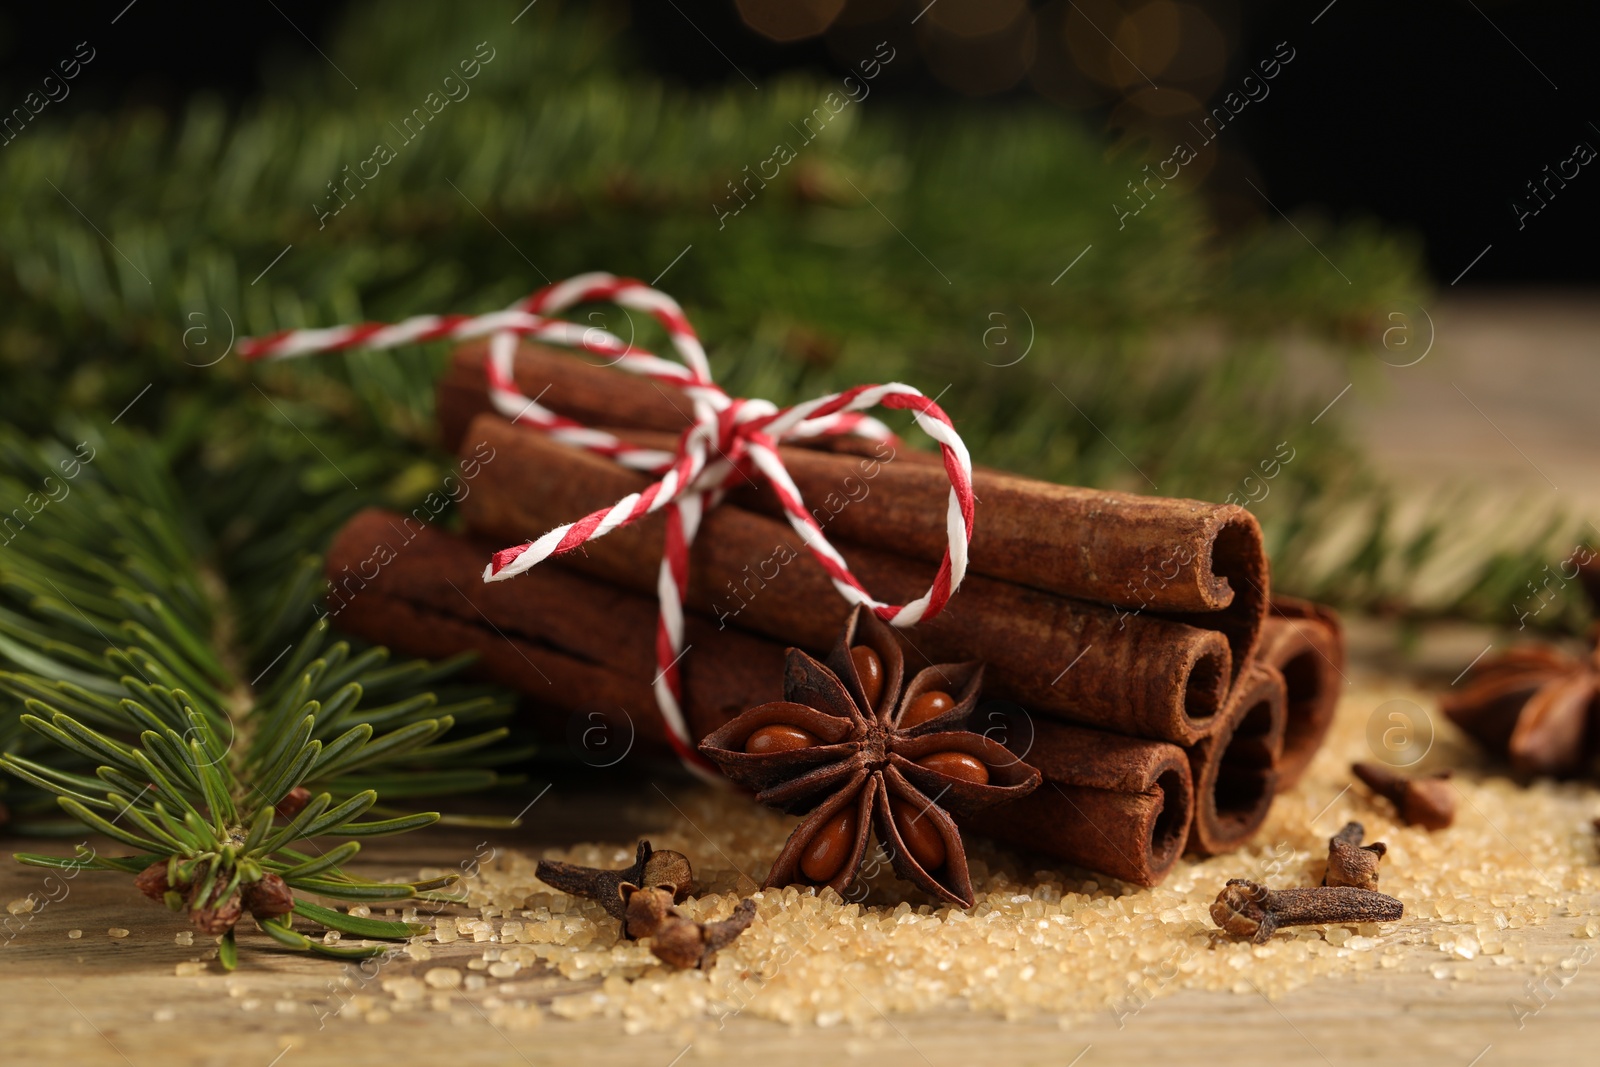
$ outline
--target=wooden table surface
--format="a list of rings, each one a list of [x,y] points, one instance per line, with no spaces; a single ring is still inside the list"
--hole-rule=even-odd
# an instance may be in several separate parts
[[[1224,1061],[1233,1066],[1290,1062],[1341,1064],[1373,1061],[1458,1067],[1533,1062],[1593,1062],[1600,1019],[1592,941],[1573,937],[1584,917],[1559,917],[1520,933],[1531,951],[1516,967],[1472,967],[1469,981],[1438,979],[1428,969],[1437,954],[1418,950],[1414,965],[1318,980],[1273,1002],[1254,994],[1180,992],[1157,998],[1124,1020],[1104,1011],[1063,1028],[1054,1021],[1010,1023],[960,1012],[887,1018],[870,1030],[790,1028],[746,1017],[665,1034],[625,1035],[616,1021],[546,1018],[534,1029],[514,1030],[492,1024],[481,993],[457,992],[459,1011],[396,1013],[380,1024],[328,1010],[339,1002],[327,992],[344,965],[278,950],[259,933],[242,934],[241,969],[226,976],[212,966],[197,976],[178,976],[175,968],[201,951],[174,943],[183,921],[139,896],[123,877],[86,871],[71,882],[68,897],[37,910],[0,953],[0,1002],[7,1024],[5,1064],[345,1066],[356,1063],[432,1064],[570,1063],[579,1056],[586,1066],[710,1061],[811,1064],[820,1060],[968,1065],[1003,1051],[1006,1064],[1102,1064]],[[663,822],[638,795],[562,782],[516,832],[437,830],[372,845],[361,868],[376,877],[459,864],[487,836],[494,846],[530,852],[587,839],[649,832]],[[433,946],[434,960],[421,964],[401,958],[385,965],[384,978],[417,973],[442,963],[460,966],[482,949],[466,942]],[[1564,985],[1549,981],[1545,1007],[1519,1022],[1512,1002],[1531,1004],[1527,983],[1576,955],[1581,959]],[[0,902],[39,893],[46,872],[0,863]],[[575,990],[566,978],[534,977],[553,993]],[[39,843],[5,840],[5,852]],[[123,939],[107,935],[113,926],[129,931]]]

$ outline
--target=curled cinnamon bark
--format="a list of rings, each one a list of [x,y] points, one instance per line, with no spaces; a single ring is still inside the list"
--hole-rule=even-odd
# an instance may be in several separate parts
[[[973,485],[983,509],[970,543],[971,572],[1069,597],[1120,608],[1119,618],[1149,613],[1222,633],[1229,643],[1235,675],[1256,648],[1265,613],[1268,569],[1257,520],[1243,507],[1060,485],[993,471],[974,470]],[[898,449],[887,462],[876,452],[835,452],[787,446],[779,450],[793,480],[807,501],[840,501],[841,506],[828,508],[829,537],[937,564],[947,545],[943,517],[950,486],[934,455]],[[783,509],[770,485],[737,487],[731,499],[741,507],[781,519]],[[622,428],[611,431],[642,445],[671,451],[674,435]]]
[[[1287,791],[1299,781],[1327,734],[1346,683],[1343,673],[1345,657],[1342,625],[1337,614],[1325,606],[1296,598],[1274,596],[1263,630],[1257,659],[1275,668],[1283,675],[1286,692],[1286,720],[1282,755],[1278,762],[1278,792]]]
[[[1188,751],[1195,784],[1194,814],[1187,845],[1188,850],[1205,856],[1233,850],[1249,839],[1265,820],[1274,796],[1277,777],[1275,765],[1281,754],[1285,727],[1285,688],[1283,678],[1274,667],[1259,662],[1253,663],[1230,696],[1219,730]]]
[[[482,564],[491,546],[373,509],[354,518],[334,541],[327,569],[341,596],[334,624],[406,653],[436,658],[470,650],[481,654],[478,670],[530,694],[533,720],[557,727],[587,709],[624,707],[641,744],[665,755],[668,747],[651,691],[656,605],[649,600],[555,566],[536,568],[513,583],[481,583]],[[1195,805],[1189,757],[1177,746],[1068,725],[999,702],[979,706],[970,725],[975,737],[1006,745],[1013,759],[1025,759],[1044,772],[1044,785],[1028,796],[983,814],[961,816],[962,827],[1136,884],[1159,884],[1180,855]],[[696,738],[704,737],[748,708],[781,700],[785,651],[776,643],[690,617],[688,639],[702,655],[686,657],[684,711]],[[914,784],[929,799],[971,770],[960,765],[962,752],[908,750],[904,763],[943,775]],[[728,746],[749,752],[753,735],[770,726],[794,727],[822,741],[839,740],[822,725],[774,711],[745,720],[738,736],[727,735]],[[874,707],[900,682],[892,656],[874,672],[856,670],[861,700]],[[871,811],[840,832],[854,849],[858,829],[864,850]],[[962,679],[950,676],[951,705],[964,704]],[[931,687],[913,680],[907,711]],[[362,564],[377,557],[387,561],[375,570]],[[944,826],[937,814],[916,822]],[[904,777],[923,772],[900,767]]]
[[[974,473],[974,489],[984,504],[970,544],[972,573],[1140,613],[1168,613],[1188,624],[1224,633],[1230,647],[1233,680],[1255,648],[1266,608],[1268,571],[1259,525],[1245,507],[1058,485],[979,468]],[[793,480],[809,502],[849,501],[849,507],[827,507],[829,537],[937,564],[946,546],[944,515],[949,488],[936,454],[897,449],[889,463],[877,443],[841,439],[824,448],[785,448],[780,451]],[[522,345],[513,364],[518,387],[553,410],[591,426],[603,427],[646,446],[671,450],[693,406],[680,391],[644,381],[573,354],[537,345]],[[474,417],[489,411],[484,370],[485,346],[480,342],[460,347],[437,393],[440,421],[447,448],[460,446]],[[743,486],[732,497],[741,506],[780,518],[781,509],[770,487]],[[859,456],[846,454],[854,448],[869,459],[865,474]]]
[[[1121,733],[1190,743],[1212,731],[1231,671],[1231,650],[1223,633],[1068,598],[970,574],[949,610],[916,626],[912,654],[931,662],[981,659],[987,664],[988,692],[1049,714]],[[720,616],[722,622],[821,654],[829,648],[850,607],[789,525],[727,504],[707,512],[692,550],[687,607]],[[650,481],[606,459],[564,446],[491,415],[474,421],[464,453],[486,443],[503,459],[482,471],[461,508],[470,530],[510,545],[642,490]],[[652,595],[657,586],[665,525],[659,515],[614,531],[561,558],[562,563],[609,582]],[[924,594],[931,574],[927,565],[878,550],[849,546],[846,553],[855,574],[880,599],[903,603]]]
[[[1154,886],[1164,879],[1181,855],[1191,819],[1193,790],[1190,762],[1182,749],[1167,743],[1130,738],[1041,719],[1020,710],[984,708],[976,715],[973,728],[1002,741],[1018,758],[1025,758],[1043,774],[1043,784],[1033,793],[1007,805],[964,818],[962,824],[997,839],[1142,886]]]
[[[668,742],[650,683],[658,670],[653,649],[658,609],[654,601],[556,566],[536,568],[513,583],[483,583],[483,563],[498,546],[475,542],[391,512],[371,508],[350,519],[329,549],[325,570],[333,589],[327,607],[334,625],[405,654],[438,658],[466,651],[478,653],[477,673],[515,688],[560,714],[540,717],[553,728],[578,715],[595,715],[593,740],[611,747],[587,753],[607,765],[619,757],[636,730],[639,742],[665,750]],[[778,698],[782,690],[784,648],[700,618],[690,618],[685,639],[703,654],[684,658],[684,713],[696,740],[734,717],[751,704]]]

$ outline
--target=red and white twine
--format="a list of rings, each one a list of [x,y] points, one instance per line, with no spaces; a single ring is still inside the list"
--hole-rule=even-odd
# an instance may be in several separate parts
[[[484,315],[422,315],[393,324],[376,323],[282,332],[241,341],[240,356],[248,360],[289,358],[318,352],[388,348],[431,341],[489,337],[487,375],[492,406],[512,421],[543,431],[560,442],[608,456],[624,467],[660,476],[649,488],[528,542],[496,553],[484,572],[485,581],[503,580],[660,510],[666,516],[666,538],[657,586],[660,605],[656,650],[660,669],[653,687],[672,744],[683,763],[704,777],[715,777],[714,769],[697,753],[682,713],[680,661],[685,651],[683,602],[688,581],[689,551],[705,511],[719,503],[726,488],[757,470],[771,482],[791,525],[848,603],[865,605],[894,626],[907,627],[941,612],[965,575],[974,513],[970,455],[947,415],[917,388],[899,383],[859,386],[781,410],[767,400],[730,397],[713,381],[704,348],[675,300],[636,280],[590,272],[547,287],[505,310]],[[846,433],[876,438],[891,437],[888,427],[861,412],[879,406],[911,411],[917,424],[939,444],[951,486],[946,519],[948,546],[932,583],[924,596],[900,606],[877,601],[861,585],[808,510],[776,449],[779,442]],[[682,390],[693,402],[693,422],[672,453],[638,447],[554,413],[520,391],[513,380],[513,359],[519,337],[585,351],[609,359],[618,368]],[[681,363],[640,350],[606,330],[549,317],[575,305],[603,301],[651,315],[667,330]]]

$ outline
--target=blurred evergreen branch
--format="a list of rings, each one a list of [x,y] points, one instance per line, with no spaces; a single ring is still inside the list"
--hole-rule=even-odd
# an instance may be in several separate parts
[[[228,550],[275,565],[315,551],[344,515],[373,499],[404,507],[441,478],[450,460],[432,447],[430,382],[446,355],[440,347],[244,367],[226,350],[237,335],[435,311],[481,311],[502,306],[549,280],[596,268],[661,281],[695,318],[729,391],[787,402],[860,381],[906,380],[945,399],[981,461],[1057,480],[1220,499],[1288,437],[1299,453],[1259,510],[1273,542],[1278,586],[1353,606],[1510,619],[1503,594],[1532,578],[1570,534],[1566,525],[1534,546],[1504,522],[1442,538],[1454,501],[1394,508],[1332,417],[1310,424],[1322,402],[1298,393],[1284,355],[1289,335],[1325,339],[1359,378],[1386,313],[1423,295],[1418,253],[1405,240],[1367,225],[1279,224],[1220,240],[1198,195],[1168,185],[1134,218],[1118,222],[1133,173],[1084,129],[1033,105],[907,113],[874,96],[806,128],[839,84],[803,75],[692,93],[639,74],[611,9],[539,4],[512,26],[505,4],[405,2],[356,6],[328,54],[359,90],[318,57],[271,74],[271,89],[242,110],[199,98],[172,117],[141,109],[38,124],[0,153],[0,296],[10,312],[0,329],[1,417],[37,435],[66,410],[110,418],[139,395],[123,422],[153,428],[202,512],[242,516],[210,527]],[[1412,574],[1449,539],[1468,558],[1439,589],[1418,591]],[[1342,557],[1327,541],[1352,513],[1368,526]],[[653,344],[649,330],[609,312],[593,321]],[[770,180],[753,180],[781,142],[796,156]],[[352,179],[381,142],[394,154],[371,178]],[[426,102],[447,100],[446,74],[468,93],[430,111]],[[255,492],[276,497],[277,508],[239,508]],[[427,124],[409,140],[404,121],[421,113]],[[465,80],[461,62],[493,55]]]

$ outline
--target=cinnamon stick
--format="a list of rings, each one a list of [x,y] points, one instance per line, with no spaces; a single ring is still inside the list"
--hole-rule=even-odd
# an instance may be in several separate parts
[[[1058,485],[980,469],[974,473],[974,491],[982,503],[969,551],[972,572],[1068,596],[1140,612],[1173,613],[1188,624],[1223,631],[1229,641],[1235,678],[1255,648],[1266,609],[1268,569],[1257,520],[1243,507]],[[949,486],[936,457],[901,448],[864,478],[857,457],[809,448],[787,447],[780,450],[791,476],[831,538],[873,547],[936,564],[946,548],[945,515]],[[531,345],[520,348],[513,368],[519,387],[548,407],[588,425],[603,426],[642,445],[670,450],[689,421],[690,401],[681,393],[557,350]],[[439,390],[438,411],[446,446],[458,448],[474,415],[490,410],[483,367],[484,346],[476,343],[459,349]],[[735,503],[780,518],[782,509],[769,486],[738,488]]]
[[[988,663],[988,692],[1059,717],[1129,735],[1190,743],[1213,730],[1232,660],[1222,634],[1147,615],[1134,615],[971,574],[945,612],[906,633],[912,657],[929,663],[979,659]],[[707,512],[692,552],[687,606],[723,621],[820,654],[830,646],[850,607],[788,525],[726,504]],[[505,546],[520,543],[643,489],[650,481],[601,457],[566,447],[492,416],[475,419],[462,451],[470,454],[484,442],[505,458],[479,473],[474,492],[461,504],[468,528]],[[575,569],[640,592],[655,592],[663,544],[663,519],[658,515],[609,534],[561,558]],[[932,577],[931,568],[881,551],[851,546],[846,549],[853,572],[878,598],[900,603],[921,595]]]
[[[1277,669],[1258,661],[1250,664],[1230,695],[1215,732],[1188,750],[1195,790],[1194,812],[1187,843],[1188,851],[1204,855],[1233,851],[1250,838],[1265,820],[1275,794],[1277,777],[1275,765],[1282,753],[1285,725],[1285,683]]]
[[[1296,598],[1274,596],[1262,633],[1258,660],[1280,670],[1286,685],[1286,721],[1282,755],[1278,762],[1278,792],[1287,791],[1297,783],[1321,746],[1334,717],[1340,694],[1347,683],[1343,674],[1345,658],[1342,626],[1337,613],[1328,607]]]
[[[1117,606],[1135,614],[1147,611],[1224,633],[1237,671],[1254,651],[1265,613],[1268,568],[1257,520],[1242,507],[1059,485],[997,472],[974,471],[973,486],[982,506],[970,546],[970,571],[1078,599]],[[799,447],[779,448],[787,469],[830,539],[874,547],[936,565],[947,547],[945,517],[950,483],[939,464],[898,462],[909,450],[877,442],[875,453],[846,454]],[[782,506],[770,485],[736,487],[730,499],[740,507],[781,518]],[[611,431],[644,446],[671,451],[676,435],[623,428]]]
[[[593,712],[622,735],[626,726],[611,721],[619,712],[645,742],[665,748],[666,736],[652,690],[657,605],[651,600],[557,567],[537,568],[515,584],[482,582],[482,567],[495,546],[459,537],[390,512],[370,508],[358,514],[340,531],[327,554],[328,610],[334,625],[407,654],[435,658],[468,650],[479,654],[478,673],[529,695],[542,706],[560,713],[551,723]],[[685,718],[696,741],[752,705],[782,698],[783,647],[700,619],[690,619],[685,638],[702,655],[686,657],[682,667]]]
[[[1144,886],[1154,886],[1164,879],[1181,855],[1191,818],[1193,791],[1189,759],[1183,750],[1171,744],[1130,738],[1033,717],[1021,710],[980,711],[985,733],[1005,743],[1015,754],[1040,770],[1044,783],[1029,796],[963,820],[963,825],[1002,841]]]
[[[692,425],[693,404],[682,391],[611,367],[598,357],[584,356],[538,344],[521,344],[514,360],[514,377],[517,388],[529,397],[540,397],[540,404],[589,426],[623,426],[678,434]],[[436,389],[436,415],[444,447],[457,451],[473,419],[490,409],[485,372],[487,342],[480,340],[458,346]]]
[[[558,727],[576,714],[621,707],[640,741],[664,753],[667,741],[649,687],[655,606],[645,599],[556,567],[521,585],[483,585],[480,571],[487,545],[376,508],[359,513],[339,532],[328,554],[329,612],[337,627],[408,654],[437,657],[468,651],[480,653],[479,673],[528,694],[547,727]],[[1047,781],[1038,794],[964,822],[972,830],[1140,885],[1155,885],[1166,876],[1181,852],[1192,806],[1191,765],[1178,747],[1058,723],[993,703],[979,711],[981,729],[1042,770]],[[686,717],[697,740],[745,708],[769,701],[782,689],[783,653],[777,644],[691,619],[688,633],[703,658],[683,664]]]

